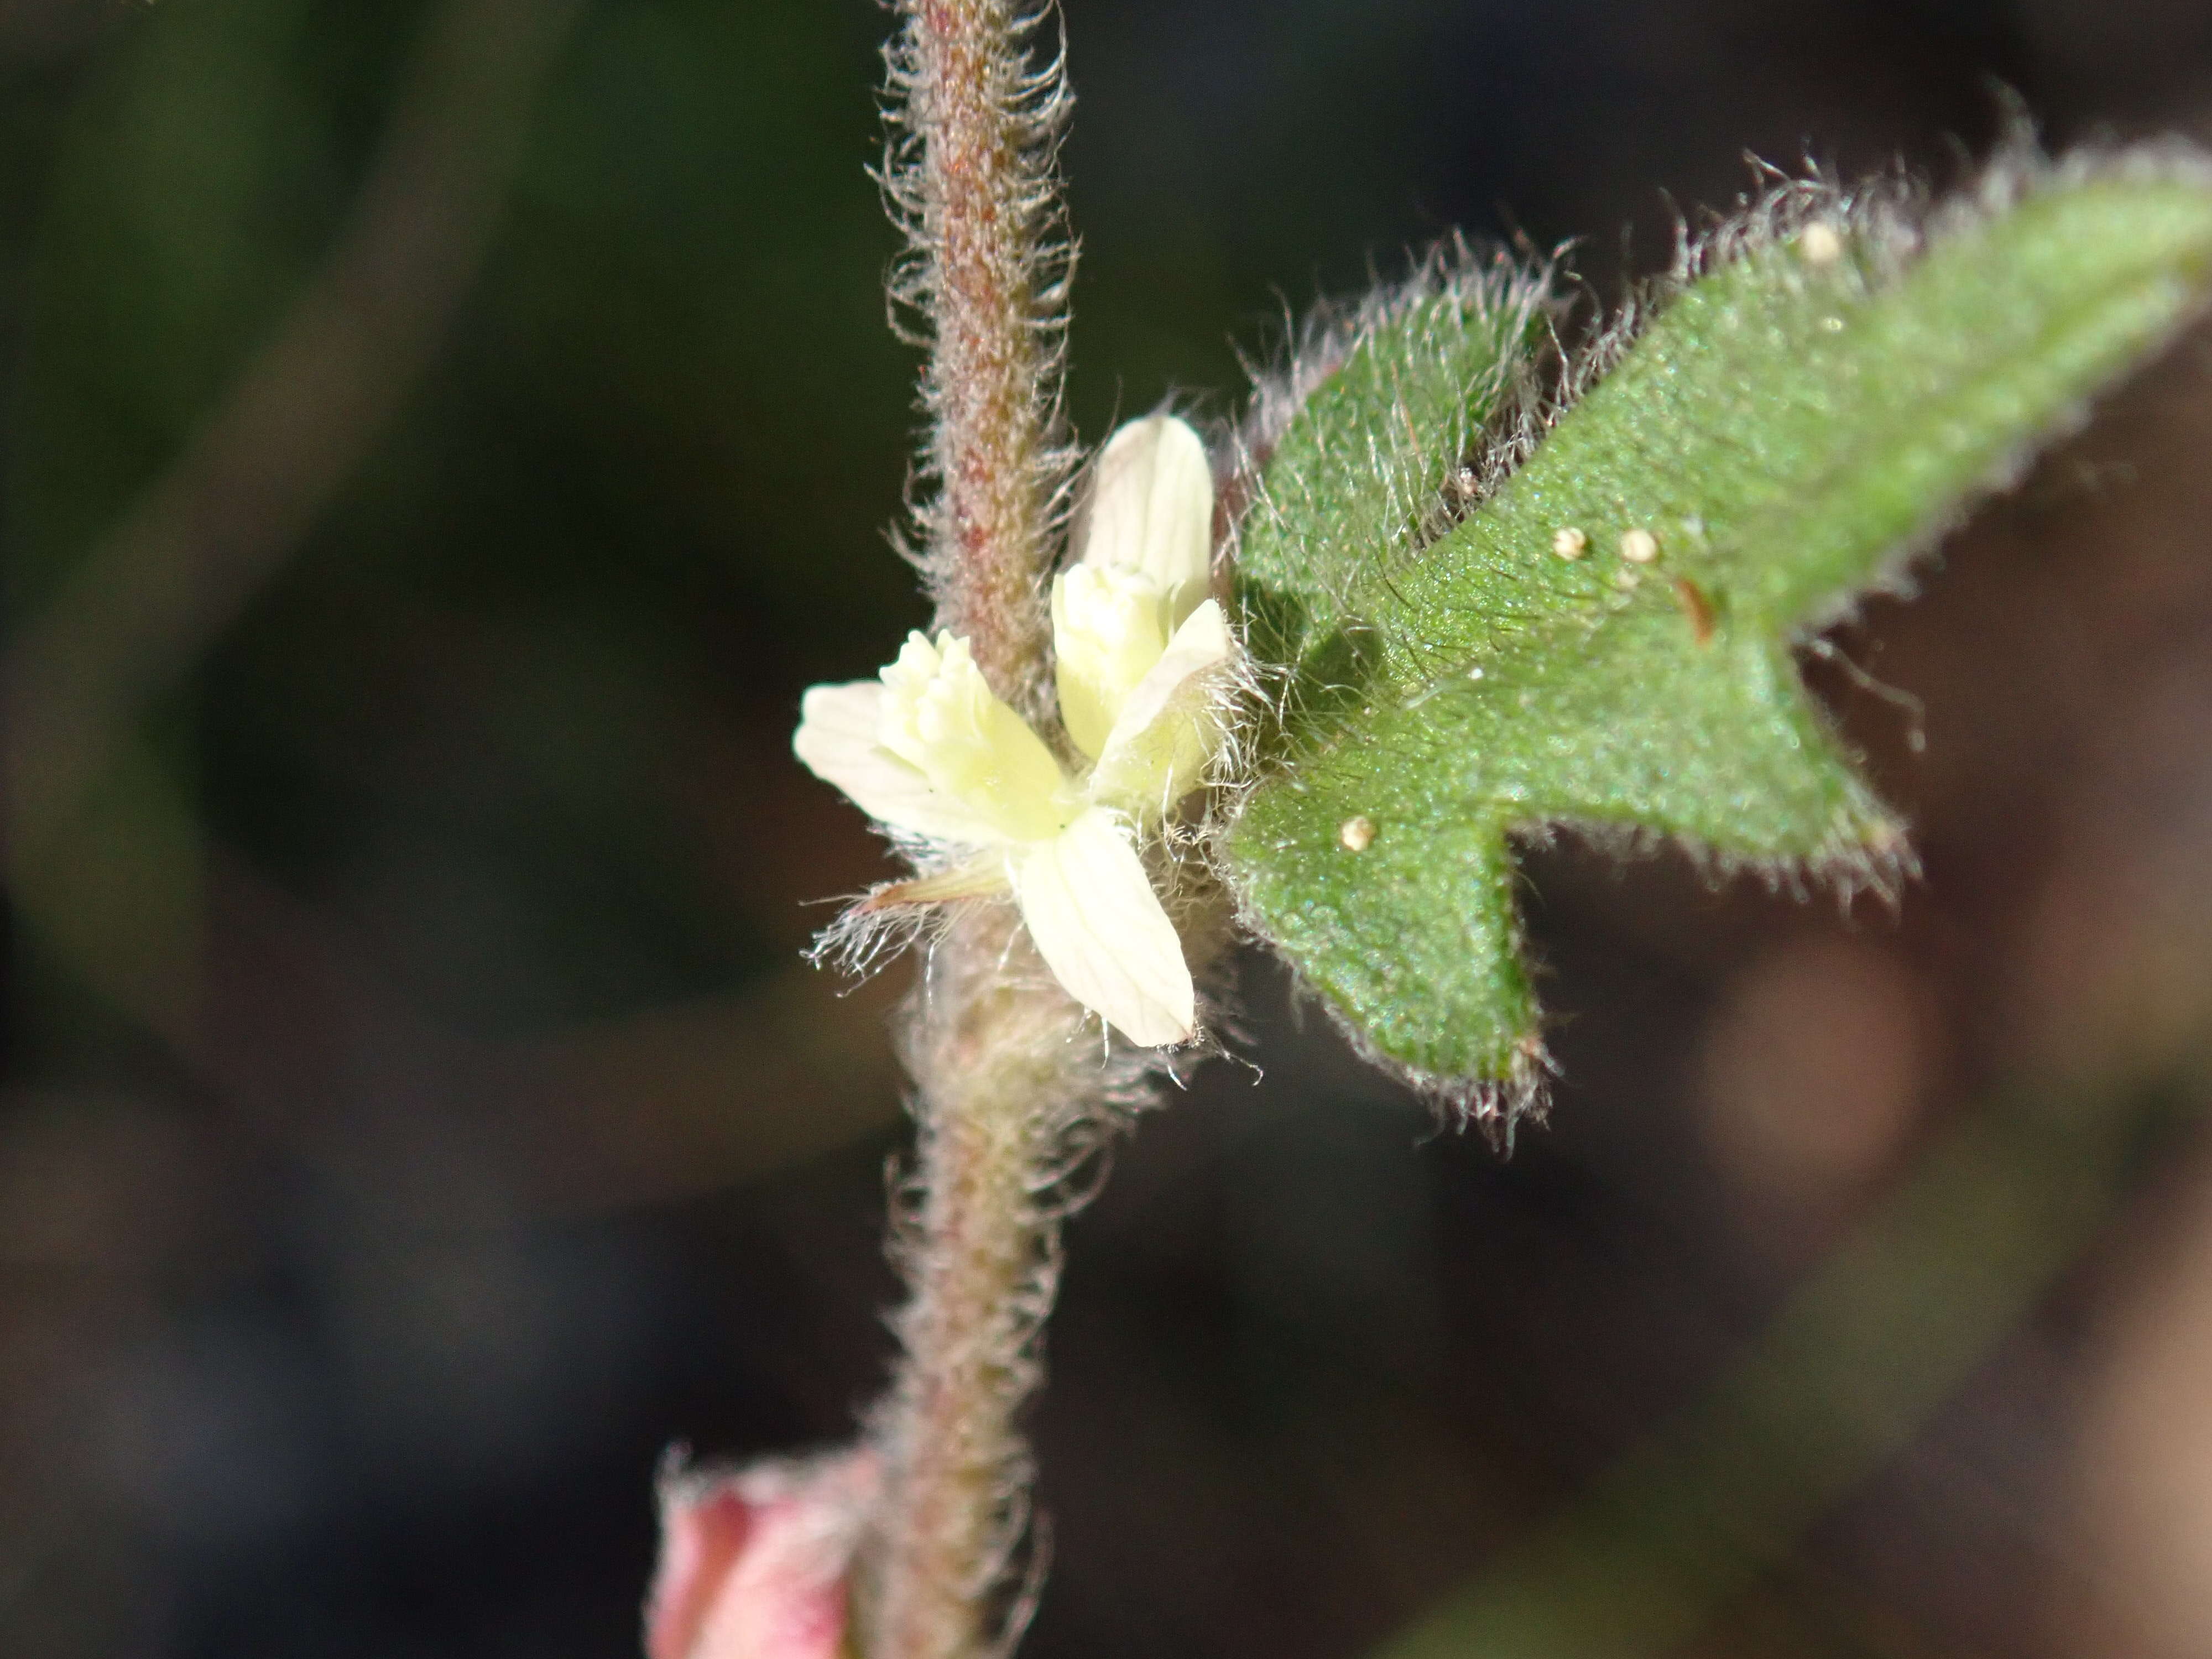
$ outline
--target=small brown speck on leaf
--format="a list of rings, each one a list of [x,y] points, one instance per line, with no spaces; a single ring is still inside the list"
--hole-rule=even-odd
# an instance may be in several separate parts
[[[1709,598],[1697,584],[1688,578],[1677,576],[1673,582],[1674,596],[1691,627],[1696,643],[1700,647],[1710,646],[1715,632],[1715,615]]]

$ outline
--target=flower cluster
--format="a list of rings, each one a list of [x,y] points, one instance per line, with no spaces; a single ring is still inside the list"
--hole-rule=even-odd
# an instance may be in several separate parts
[[[925,842],[931,874],[902,890],[915,901],[1010,892],[1042,958],[1070,994],[1136,1043],[1150,1046],[1187,1041],[1195,1030],[1195,994],[1180,939],[1146,871],[1143,848],[1202,776],[1221,736],[1211,692],[1235,649],[1219,602],[1208,597],[1213,495],[1204,446],[1186,422],[1160,415],[1121,428],[1099,456],[1079,560],[1054,580],[1051,605],[1060,718],[1081,761],[1073,775],[1036,732],[988,689],[960,636],[915,634],[877,679],[811,688],[793,744],[799,760],[885,825]]]

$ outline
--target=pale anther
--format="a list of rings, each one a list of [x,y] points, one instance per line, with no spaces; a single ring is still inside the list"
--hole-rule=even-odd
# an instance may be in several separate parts
[[[1552,550],[1560,558],[1571,561],[1582,556],[1588,546],[1588,538],[1585,532],[1577,527],[1565,526],[1556,532],[1552,541]]]
[[[1371,819],[1364,815],[1357,815],[1344,821],[1338,831],[1340,842],[1346,850],[1355,853],[1364,852],[1373,843],[1376,834],[1376,827]]]
[[[1647,564],[1656,559],[1659,552],[1659,544],[1655,535],[1647,529],[1638,527],[1626,532],[1620,538],[1619,550],[1622,557],[1634,563]]]

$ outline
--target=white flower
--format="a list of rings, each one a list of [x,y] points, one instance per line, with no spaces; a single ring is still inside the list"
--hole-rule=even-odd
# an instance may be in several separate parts
[[[1207,597],[1213,500],[1202,442],[1182,420],[1158,416],[1121,428],[1100,455],[1079,562],[1054,579],[1051,600],[1060,713],[1085,766],[1071,776],[1034,730],[989,690],[961,637],[915,634],[876,680],[811,688],[793,744],[799,760],[884,824],[935,843],[946,868],[903,890],[913,899],[936,899],[1010,890],[1042,957],[1071,995],[1139,1045],[1186,1041],[1195,1029],[1194,991],[1180,940],[1146,874],[1140,847],[1200,778],[1220,735],[1208,705],[1208,677],[1234,650],[1219,603]]]

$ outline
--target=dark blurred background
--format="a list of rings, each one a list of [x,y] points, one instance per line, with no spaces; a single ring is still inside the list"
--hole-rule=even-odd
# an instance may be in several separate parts
[[[797,961],[824,907],[888,867],[856,813],[787,756],[800,689],[870,672],[924,612],[885,542],[909,460],[911,357],[884,327],[875,88],[885,13],[844,0],[0,0],[0,305],[8,707],[5,1088],[0,1097],[0,1653],[21,1659],[629,1655],[653,1547],[651,1471],[672,1441],[731,1458],[842,1438],[884,1376],[882,1169],[902,1131],[884,1024],[900,976],[850,995]],[[1895,910],[1706,885],[1683,864],[1534,856],[1527,899],[1565,1067],[1554,1116],[1503,1160],[1363,1072],[1255,961],[1249,1065],[1217,1064],[1121,1147],[1106,1196],[1076,1224],[1039,1434],[1057,1565],[1028,1653],[1088,1655],[2203,1656],[2212,1647],[2212,333],[2197,333],[1952,541],[1917,605],[1878,604],[1808,670],[1917,831],[1927,872]],[[1954,178],[1994,140],[2009,86],[2058,143],[2212,128],[2212,11],[2195,0],[1066,2],[1079,113],[1066,155],[1081,236],[1071,406],[1087,439],[1173,392],[1218,418],[1295,312],[1452,228],[1582,246],[1595,293],[1666,260],[1674,215],[1746,188],[1745,154]]]

